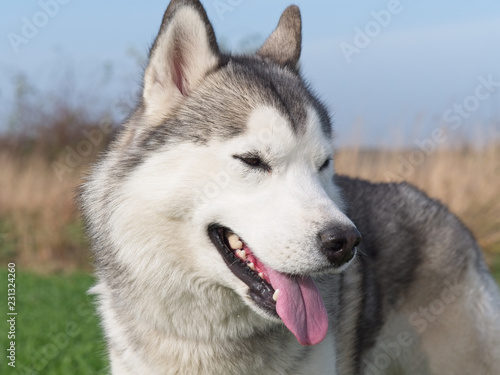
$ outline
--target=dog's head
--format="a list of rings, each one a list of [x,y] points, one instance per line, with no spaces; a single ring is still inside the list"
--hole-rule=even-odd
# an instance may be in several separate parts
[[[201,4],[195,0],[173,0],[166,11],[161,28],[151,50],[149,63],[145,70],[142,100],[110,154],[115,161],[108,164],[122,181],[110,196],[115,197],[113,241],[122,245],[136,262],[140,259],[142,270],[153,263],[175,268],[185,267],[178,275],[190,274],[231,288],[257,313],[269,319],[281,319],[303,344],[316,344],[326,335],[327,319],[324,304],[310,275],[341,270],[353,259],[360,236],[353,224],[342,212],[342,202],[333,180],[332,144],[330,119],[325,108],[310,91],[299,75],[298,62],[301,50],[301,22],[299,9],[293,5],[284,11],[277,27],[256,54],[251,56],[231,56],[220,53],[212,27]]]

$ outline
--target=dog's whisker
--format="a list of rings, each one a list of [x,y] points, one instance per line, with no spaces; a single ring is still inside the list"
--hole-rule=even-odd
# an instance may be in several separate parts
[[[358,249],[356,250],[358,254],[359,252],[359,254],[368,258],[369,257],[368,254],[367,254],[361,250]]]

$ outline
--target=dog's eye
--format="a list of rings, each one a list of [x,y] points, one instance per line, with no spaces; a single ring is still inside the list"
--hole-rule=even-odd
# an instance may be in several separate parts
[[[331,159],[327,159],[321,166],[319,169],[320,172],[324,171],[330,164]]]
[[[242,158],[241,160],[245,162],[247,164],[253,167],[259,167],[262,163],[262,161],[258,158]]]
[[[243,156],[238,155],[234,155],[233,157],[241,161],[245,164],[253,168],[258,168],[268,172],[271,170],[270,166],[261,160],[259,157],[255,156],[247,156],[243,155]]]

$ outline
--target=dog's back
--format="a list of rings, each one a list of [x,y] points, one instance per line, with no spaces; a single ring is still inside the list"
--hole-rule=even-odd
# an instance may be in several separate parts
[[[352,352],[357,358],[349,361],[369,374],[390,373],[396,369],[401,373],[414,374],[426,373],[437,374],[497,374],[500,368],[500,302],[498,288],[488,271],[477,243],[467,228],[440,203],[429,198],[419,190],[405,183],[375,184],[338,175],[335,182],[341,187],[348,204],[347,212],[364,237],[360,247],[359,272],[363,277],[358,282],[364,296],[355,309],[345,305],[339,307],[346,315],[359,310],[355,344]]]

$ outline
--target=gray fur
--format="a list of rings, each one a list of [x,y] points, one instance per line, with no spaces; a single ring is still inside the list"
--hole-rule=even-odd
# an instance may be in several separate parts
[[[277,27],[257,53],[260,56],[268,59],[279,65],[296,69],[301,53],[301,41],[302,37],[301,30],[301,20],[300,11],[297,6],[292,5],[285,9],[280,19]]]
[[[429,198],[412,186],[405,184],[374,184],[361,180],[337,176],[336,183],[341,187],[348,202],[347,212],[363,236],[363,242],[360,249],[367,257],[359,259],[363,262],[364,292],[361,304],[357,335],[357,354],[356,363],[362,365],[361,356],[372,348],[376,338],[392,311],[397,311],[407,304],[415,306],[425,306],[440,295],[447,281],[459,283],[466,290],[473,287],[467,284],[467,275],[472,272],[477,274],[480,280],[484,279],[494,298],[498,300],[498,292],[487,272],[481,253],[476,242],[466,227],[440,203]],[[480,336],[463,338],[486,355],[500,338],[492,336],[488,338]],[[456,326],[456,332],[450,332],[450,339],[447,345],[460,347],[461,343],[460,326]],[[489,368],[485,363],[484,372],[493,374],[498,367]],[[463,373],[468,373],[466,364],[462,363]],[[498,332],[498,326],[492,326],[493,332]],[[479,315],[473,319],[483,319]],[[461,356],[457,349],[457,359]],[[498,366],[498,359],[493,366]],[[376,295],[376,302],[372,301]]]
[[[145,94],[114,143],[95,165],[81,188],[80,202],[91,241],[98,281],[94,288],[114,374],[364,374],[389,373],[414,374],[500,374],[500,300],[498,290],[485,265],[479,247],[469,231],[444,206],[407,184],[376,184],[340,176],[328,179],[332,207],[341,207],[363,236],[358,255],[342,273],[322,272],[312,273],[330,316],[327,339],[315,346],[303,347],[283,324],[254,311],[240,295],[241,284],[228,284],[230,272],[206,237],[205,228],[189,227],[197,213],[209,208],[213,201],[200,199],[199,192],[209,181],[205,169],[225,155],[212,153],[238,139],[249,137],[251,114],[268,107],[284,119],[296,145],[312,135],[310,111],[317,117],[320,137],[330,142],[331,128],[328,112],[300,77],[297,68],[301,41],[299,8],[290,6],[282,16],[277,28],[255,56],[220,55],[206,12],[197,0],[173,0],[167,9],[145,73]],[[304,264],[318,256],[314,248],[306,258],[290,253],[295,233],[260,215],[246,221],[263,222],[262,231],[274,226],[281,236],[291,236],[286,258],[298,257]],[[205,43],[200,61],[189,61],[191,44],[197,42],[185,25],[192,25]],[[400,335],[413,344],[402,347],[399,354],[387,355]],[[324,228],[321,217],[307,219],[304,213],[304,228]],[[203,270],[198,266],[196,252],[210,259]],[[199,159],[198,150],[211,150],[214,160]],[[185,35],[187,43],[164,39],[165,35]],[[191,235],[204,245],[196,249],[186,245]],[[432,316],[420,315],[429,306],[441,312]],[[285,169],[277,169],[262,175],[261,180]],[[242,194],[234,206],[235,211],[246,198]],[[154,210],[166,200],[169,209]],[[162,86],[173,100],[165,101]],[[175,187],[166,197],[161,192],[171,187]],[[335,195],[340,188],[345,202]],[[284,205],[280,209],[286,215],[290,207]],[[144,186],[141,178],[152,182]],[[387,366],[379,360],[389,358]],[[254,172],[247,171],[243,181]],[[182,158],[170,160],[170,154]],[[283,185],[283,189],[301,187]],[[331,207],[323,205],[319,213]],[[273,199],[280,200],[281,190]],[[323,143],[316,139],[318,150]]]

